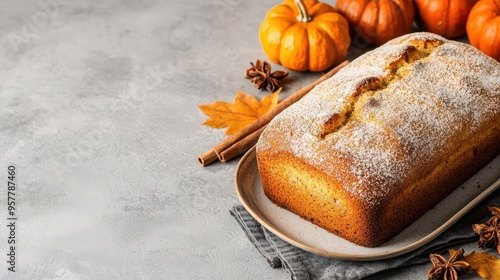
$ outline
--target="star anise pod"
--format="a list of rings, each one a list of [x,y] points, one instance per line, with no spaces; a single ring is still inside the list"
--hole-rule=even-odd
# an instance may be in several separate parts
[[[487,211],[490,218],[487,223],[483,224],[473,224],[472,228],[475,233],[479,235],[479,239],[477,243],[477,246],[483,249],[492,248],[496,248],[498,254],[500,255],[500,208],[496,207],[487,207]]]
[[[470,265],[466,262],[462,260],[464,252],[463,248],[458,249],[460,250],[454,252],[450,257],[449,262],[442,256],[438,254],[430,254],[430,259],[433,264],[433,266],[428,272],[427,276],[429,280],[442,280],[440,279],[449,280],[458,280],[458,276],[465,273],[469,271]]]
[[[254,85],[257,89],[266,88],[270,92],[274,92],[281,86],[278,80],[285,78],[288,74],[288,72],[283,70],[279,70],[271,73],[271,65],[267,62],[262,62],[261,60],[257,60],[255,64],[250,63],[252,67],[248,68],[245,73],[245,78],[249,79]]]
[[[487,208],[487,212],[490,218],[488,222],[488,223],[492,225],[495,224],[497,225],[500,224],[500,207],[488,206]]]

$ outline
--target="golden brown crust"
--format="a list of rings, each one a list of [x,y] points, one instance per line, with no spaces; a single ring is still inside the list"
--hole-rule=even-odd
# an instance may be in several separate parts
[[[335,76],[319,85],[305,97],[275,118],[262,135],[257,146],[257,162],[266,195],[277,204],[354,243],[371,247],[377,246],[393,237],[441,200],[500,152],[500,64],[469,46],[427,33],[416,33],[398,38],[352,62]]]

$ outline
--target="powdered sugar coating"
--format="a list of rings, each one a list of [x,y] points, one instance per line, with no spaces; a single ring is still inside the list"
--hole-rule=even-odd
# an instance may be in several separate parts
[[[343,185],[344,190],[371,204],[375,204],[394,191],[412,175],[407,171],[416,166],[425,172],[430,172],[441,157],[452,153],[456,142],[462,142],[473,136],[483,122],[493,119],[500,121],[500,64],[472,47],[428,33],[414,33],[394,40],[356,59],[331,78],[315,87],[309,94],[273,119],[259,141],[256,151],[274,153],[289,152],[332,177]],[[415,49],[416,41],[440,42],[423,56],[394,67],[394,63]],[[337,114],[346,118],[337,128],[325,131],[325,126]],[[375,89],[363,90],[360,94],[359,87],[371,80],[383,81],[381,86]],[[349,169],[347,174],[338,170],[338,162],[346,162],[345,166]]]

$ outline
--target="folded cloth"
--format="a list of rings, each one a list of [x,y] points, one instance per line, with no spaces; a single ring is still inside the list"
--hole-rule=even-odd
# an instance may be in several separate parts
[[[500,189],[493,193],[475,207],[451,227],[432,241],[421,247],[404,255],[380,261],[352,261],[329,258],[311,253],[296,247],[284,241],[260,225],[247,211],[242,205],[235,205],[230,211],[257,249],[273,268],[281,267],[291,274],[292,279],[301,280],[312,279],[344,279],[351,280],[364,278],[382,271],[429,262],[429,253],[439,253],[453,246],[457,249],[463,244],[477,241],[477,236],[472,230],[471,225],[475,223],[483,223],[487,221],[485,206],[500,206]]]

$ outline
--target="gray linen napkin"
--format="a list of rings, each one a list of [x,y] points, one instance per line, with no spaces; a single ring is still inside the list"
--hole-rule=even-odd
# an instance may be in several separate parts
[[[366,262],[342,260],[320,256],[303,250],[287,243],[263,227],[240,205],[233,206],[230,212],[238,222],[257,249],[273,268],[281,267],[291,274],[292,279],[300,280],[327,279],[342,279],[351,280],[364,278],[379,272],[396,268],[429,262],[429,254],[443,251],[453,246],[457,250],[460,244],[476,242],[477,237],[470,226],[474,223],[483,223],[487,221],[485,206],[500,206],[500,189],[492,194],[463,217],[455,224],[431,242],[407,254],[390,259]]]

